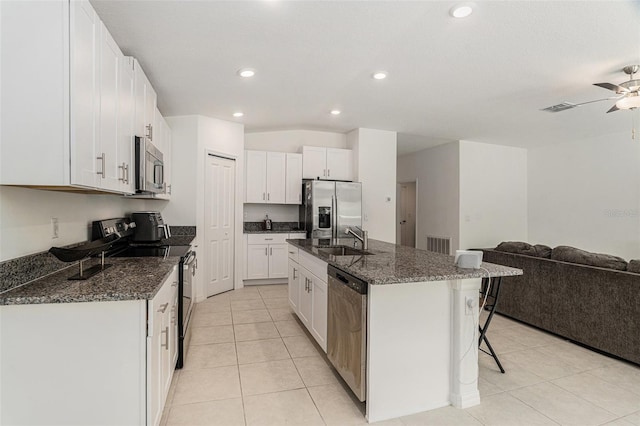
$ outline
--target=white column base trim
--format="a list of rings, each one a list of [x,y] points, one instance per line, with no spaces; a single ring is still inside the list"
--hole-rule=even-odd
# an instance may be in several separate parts
[[[474,392],[465,395],[451,394],[450,397],[451,405],[457,408],[463,409],[475,406],[480,404],[480,396],[479,391]]]

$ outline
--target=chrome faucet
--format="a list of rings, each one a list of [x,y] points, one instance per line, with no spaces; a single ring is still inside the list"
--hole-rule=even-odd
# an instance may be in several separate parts
[[[355,226],[361,231],[362,235],[361,237],[350,228],[346,228],[345,230],[345,234],[349,235],[350,234],[354,236],[355,238],[361,242],[363,251],[368,249],[368,231],[362,230],[362,228]],[[355,245],[355,240],[354,242],[354,247]]]

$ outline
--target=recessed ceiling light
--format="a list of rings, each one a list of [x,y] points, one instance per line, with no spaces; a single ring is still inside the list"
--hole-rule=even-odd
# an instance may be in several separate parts
[[[337,115],[341,114],[341,111],[339,110],[336,109],[332,110],[329,112],[333,115]]]
[[[242,117],[244,114],[241,112],[236,112],[232,114],[234,115],[233,116],[237,118]]]
[[[473,10],[472,5],[469,3],[464,3],[453,6],[450,10],[450,14],[455,18],[463,18],[467,17],[472,14]]]
[[[244,68],[239,70],[238,71],[238,75],[245,78],[253,77],[255,74],[255,70],[253,69],[248,68]]]
[[[374,79],[379,80],[385,79],[387,77],[387,73],[384,71],[376,71],[372,76]]]

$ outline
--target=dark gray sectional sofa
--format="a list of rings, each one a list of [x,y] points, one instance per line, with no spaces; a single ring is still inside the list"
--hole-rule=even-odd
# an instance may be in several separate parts
[[[640,365],[640,274],[631,272],[572,263],[542,257],[497,251],[493,249],[483,249],[483,261],[519,268],[525,271],[523,275],[503,278],[497,312],[579,343]]]

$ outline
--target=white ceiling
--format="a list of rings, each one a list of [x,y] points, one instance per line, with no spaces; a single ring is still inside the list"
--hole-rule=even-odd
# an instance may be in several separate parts
[[[567,101],[576,103],[609,96],[614,93],[591,85],[597,82],[620,83],[628,78],[620,71],[624,65],[640,63],[640,1],[478,1],[471,17],[457,21],[447,14],[454,1],[132,1],[92,0],[92,4],[125,53],[138,58],[158,93],[159,107],[164,116],[200,114],[244,123],[247,131],[304,128],[344,132],[360,127],[398,131],[399,155],[451,140],[466,140],[528,147],[618,132],[630,128],[630,111],[605,114],[613,101],[597,103],[558,113],[540,112],[541,108]],[[256,68],[258,74],[250,79],[242,79],[235,74],[242,67]],[[381,82],[371,79],[371,72],[386,69],[390,76]],[[328,114],[333,107],[343,110],[339,117]],[[232,112],[244,111],[242,119],[233,119]]]

